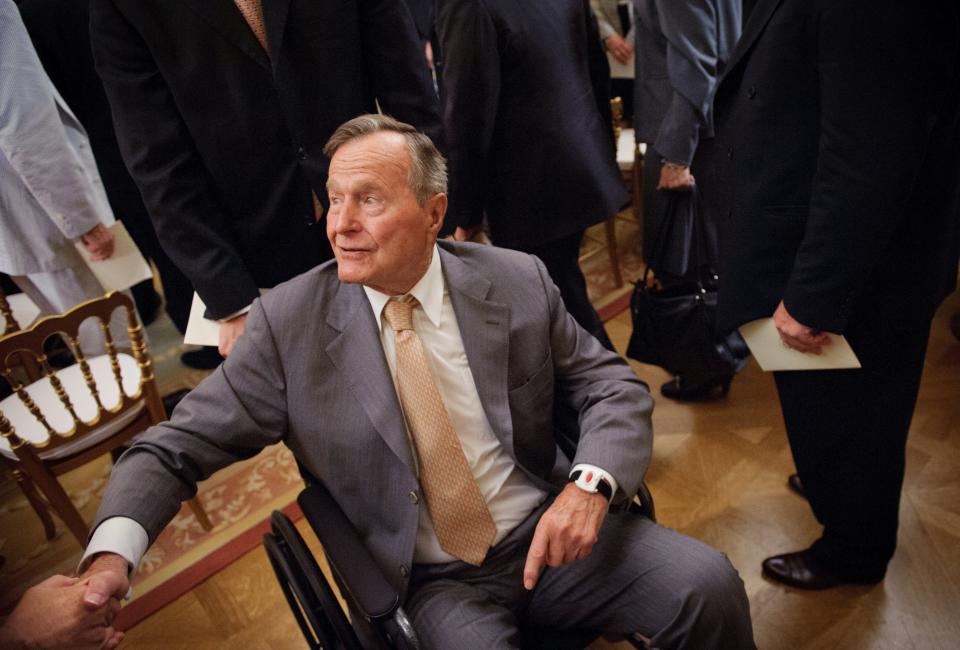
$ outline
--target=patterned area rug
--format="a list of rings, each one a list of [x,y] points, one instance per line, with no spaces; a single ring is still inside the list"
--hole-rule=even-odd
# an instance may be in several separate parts
[[[205,533],[186,504],[143,558],[134,580],[134,598],[123,610],[117,624],[125,630],[195,586],[260,543],[271,511],[281,509],[296,520],[300,515],[294,501],[303,484],[291,454],[283,445],[266,448],[257,456],[222,470],[199,486],[198,497],[214,524],[214,530]],[[82,549],[54,514],[58,532],[52,540],[45,540],[40,522],[7,472],[0,477],[0,613],[7,613],[26,588],[56,573],[70,574],[76,569]],[[624,284],[617,288],[611,269],[603,223],[590,229],[584,239],[581,257],[590,295],[605,321],[627,308],[632,282],[642,274],[638,223],[627,210],[616,218],[617,243]],[[164,317],[147,327],[161,394],[196,386],[208,373],[184,368],[178,358],[185,349],[170,321]],[[64,475],[61,480],[86,521],[92,521],[111,470],[108,456]]]

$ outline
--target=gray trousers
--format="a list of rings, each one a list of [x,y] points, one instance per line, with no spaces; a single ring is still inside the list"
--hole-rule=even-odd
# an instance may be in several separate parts
[[[696,540],[663,527],[633,513],[608,514],[595,547],[589,558],[556,568],[546,568],[533,592],[526,592],[521,581],[528,547],[545,504],[493,548],[480,568],[457,562],[440,565],[415,565],[405,608],[425,648],[486,650],[520,647],[520,624],[551,630],[591,629],[610,637],[625,637],[638,631],[657,648],[737,649],[754,647],[749,607],[742,580],[724,555]]]

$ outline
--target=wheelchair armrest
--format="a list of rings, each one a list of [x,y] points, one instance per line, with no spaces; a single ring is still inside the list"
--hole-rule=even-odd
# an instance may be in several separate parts
[[[298,495],[298,504],[322,544],[330,566],[360,614],[373,621],[385,620],[392,617],[399,607],[399,593],[385,578],[379,566],[373,559],[355,528],[326,488],[320,482],[314,482]]]

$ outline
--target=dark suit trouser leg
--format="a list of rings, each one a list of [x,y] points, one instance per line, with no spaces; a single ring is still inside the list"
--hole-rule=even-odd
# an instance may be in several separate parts
[[[775,373],[790,445],[808,500],[818,521],[824,526],[823,536],[811,547],[817,558],[828,565],[855,578],[881,579],[896,547],[900,494],[904,473],[906,440],[916,400],[932,315],[903,295],[880,291],[868,294],[857,314],[852,318],[846,334],[863,367],[857,370]]]
[[[415,569],[407,610],[426,648],[511,648],[519,646],[518,622],[549,630],[593,630],[606,635],[624,637],[636,631],[651,639],[656,648],[754,648],[749,606],[741,579],[726,557],[701,542],[662,527],[634,513],[611,515],[606,518],[598,543],[588,558],[562,567],[546,569],[532,594],[522,588],[523,563],[540,513],[536,513],[493,549],[481,568],[460,563]]]
[[[535,255],[543,262],[552,279],[557,286],[566,307],[578,324],[598,339],[604,346],[613,352],[614,348],[607,335],[602,322],[588,297],[585,279],[579,264],[579,254],[583,231],[549,242],[543,245],[523,248],[525,252]]]
[[[165,310],[177,329],[181,334],[185,333],[192,301],[193,287],[189,280],[167,255],[161,245],[148,215],[140,202],[141,210],[128,209],[123,216],[124,223],[142,253],[153,261],[157,268],[165,298]],[[137,202],[129,199],[125,204],[136,206]]]

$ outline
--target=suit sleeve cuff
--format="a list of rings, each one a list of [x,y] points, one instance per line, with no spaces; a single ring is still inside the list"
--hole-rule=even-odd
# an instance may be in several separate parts
[[[583,463],[579,463],[572,467],[568,476],[571,477],[574,473],[579,471],[583,472],[587,472],[591,471],[599,475],[600,479],[607,481],[611,487],[611,501],[617,493],[618,487],[618,483],[610,473],[601,468],[594,465]]]
[[[135,520],[125,517],[113,517],[107,519],[98,526],[92,535],[81,559],[77,570],[78,574],[82,573],[89,565],[95,555],[99,553],[110,552],[122,557],[128,562],[128,570],[131,574],[139,564],[148,547],[149,539],[146,530]],[[125,598],[129,599],[132,595],[132,588],[127,591]]]

